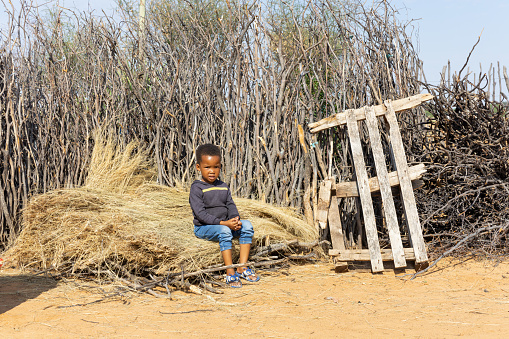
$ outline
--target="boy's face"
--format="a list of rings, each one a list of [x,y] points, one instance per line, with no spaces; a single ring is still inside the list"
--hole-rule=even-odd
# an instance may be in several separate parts
[[[219,156],[215,156],[203,155],[200,162],[196,164],[196,169],[200,171],[202,176],[202,180],[210,184],[214,183],[219,176],[220,171],[221,167],[221,160]]]

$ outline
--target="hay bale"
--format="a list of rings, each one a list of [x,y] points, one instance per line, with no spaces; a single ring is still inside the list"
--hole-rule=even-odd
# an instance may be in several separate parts
[[[102,270],[121,267],[134,275],[150,273],[160,274],[183,267],[189,271],[222,262],[218,244],[196,238],[193,233],[192,214],[188,201],[189,191],[158,185],[154,180],[156,171],[147,153],[135,143],[130,144],[122,152],[111,139],[104,142],[99,138],[96,142],[85,187],[56,190],[33,197],[23,211],[22,220],[23,230],[7,254],[20,265],[46,269],[51,268],[70,275],[86,274],[99,275]],[[309,242],[318,238],[315,229],[307,224],[300,216],[291,210],[248,199],[235,199],[242,217],[251,220],[255,227],[254,248],[267,236],[273,241],[284,241],[296,239]]]

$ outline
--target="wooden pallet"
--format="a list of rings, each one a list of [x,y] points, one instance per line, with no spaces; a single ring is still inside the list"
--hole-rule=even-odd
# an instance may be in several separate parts
[[[392,102],[388,100],[381,105],[348,110],[310,125],[312,133],[336,126],[346,125],[354,164],[357,182],[337,183],[332,178],[323,181],[320,185],[317,219],[320,226],[325,229],[328,221],[333,248],[330,253],[334,258],[340,270],[346,266],[348,261],[370,260],[372,272],[382,272],[384,268],[383,261],[392,260],[395,268],[403,268],[407,266],[407,260],[415,260],[416,267],[426,267],[428,260],[415,200],[413,189],[421,184],[417,181],[425,171],[425,165],[408,166],[402,139],[395,112],[414,107],[433,97],[428,94],[422,94]],[[360,198],[368,249],[346,249],[337,201],[337,197],[356,197]],[[392,250],[380,250],[372,198],[373,192],[379,192],[382,198],[384,219],[389,235]],[[368,179],[359,130],[360,120],[365,120],[368,132],[376,169],[377,177]],[[393,196],[394,187],[399,187],[404,209],[405,218],[412,248],[403,248]],[[385,119],[389,127],[390,155],[396,171],[388,173],[379,130],[377,116]]]

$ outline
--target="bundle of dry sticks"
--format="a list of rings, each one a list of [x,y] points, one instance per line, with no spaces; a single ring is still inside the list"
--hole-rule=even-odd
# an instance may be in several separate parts
[[[426,183],[424,189],[416,191],[423,227],[431,244],[444,248],[450,247],[460,239],[484,227],[506,224],[509,219],[509,109],[507,102],[495,102],[490,99],[487,75],[481,73],[475,82],[470,81],[469,75],[461,76],[463,70],[452,77],[452,82],[448,84],[444,81],[440,86],[427,86],[428,91],[434,95],[434,99],[425,106],[430,118],[420,142],[408,151],[417,161],[428,164],[428,171],[424,178]],[[463,250],[468,251],[474,250],[492,254],[502,253],[508,254],[508,235],[495,229],[475,239]]]

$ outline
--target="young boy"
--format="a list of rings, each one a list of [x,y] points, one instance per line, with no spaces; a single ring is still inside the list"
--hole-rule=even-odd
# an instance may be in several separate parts
[[[219,242],[221,254],[225,265],[232,265],[232,239],[239,237],[240,253],[239,263],[247,263],[254,232],[252,224],[247,220],[240,220],[239,214],[227,184],[218,179],[221,167],[221,160],[220,149],[212,144],[205,144],[198,147],[196,151],[196,157],[197,161],[196,168],[201,174],[201,180],[195,180],[191,187],[189,201],[194,215],[194,233],[199,238]],[[232,287],[240,288],[242,285],[241,278],[254,283],[260,279],[251,269],[244,266],[237,269],[227,269],[226,282]]]

